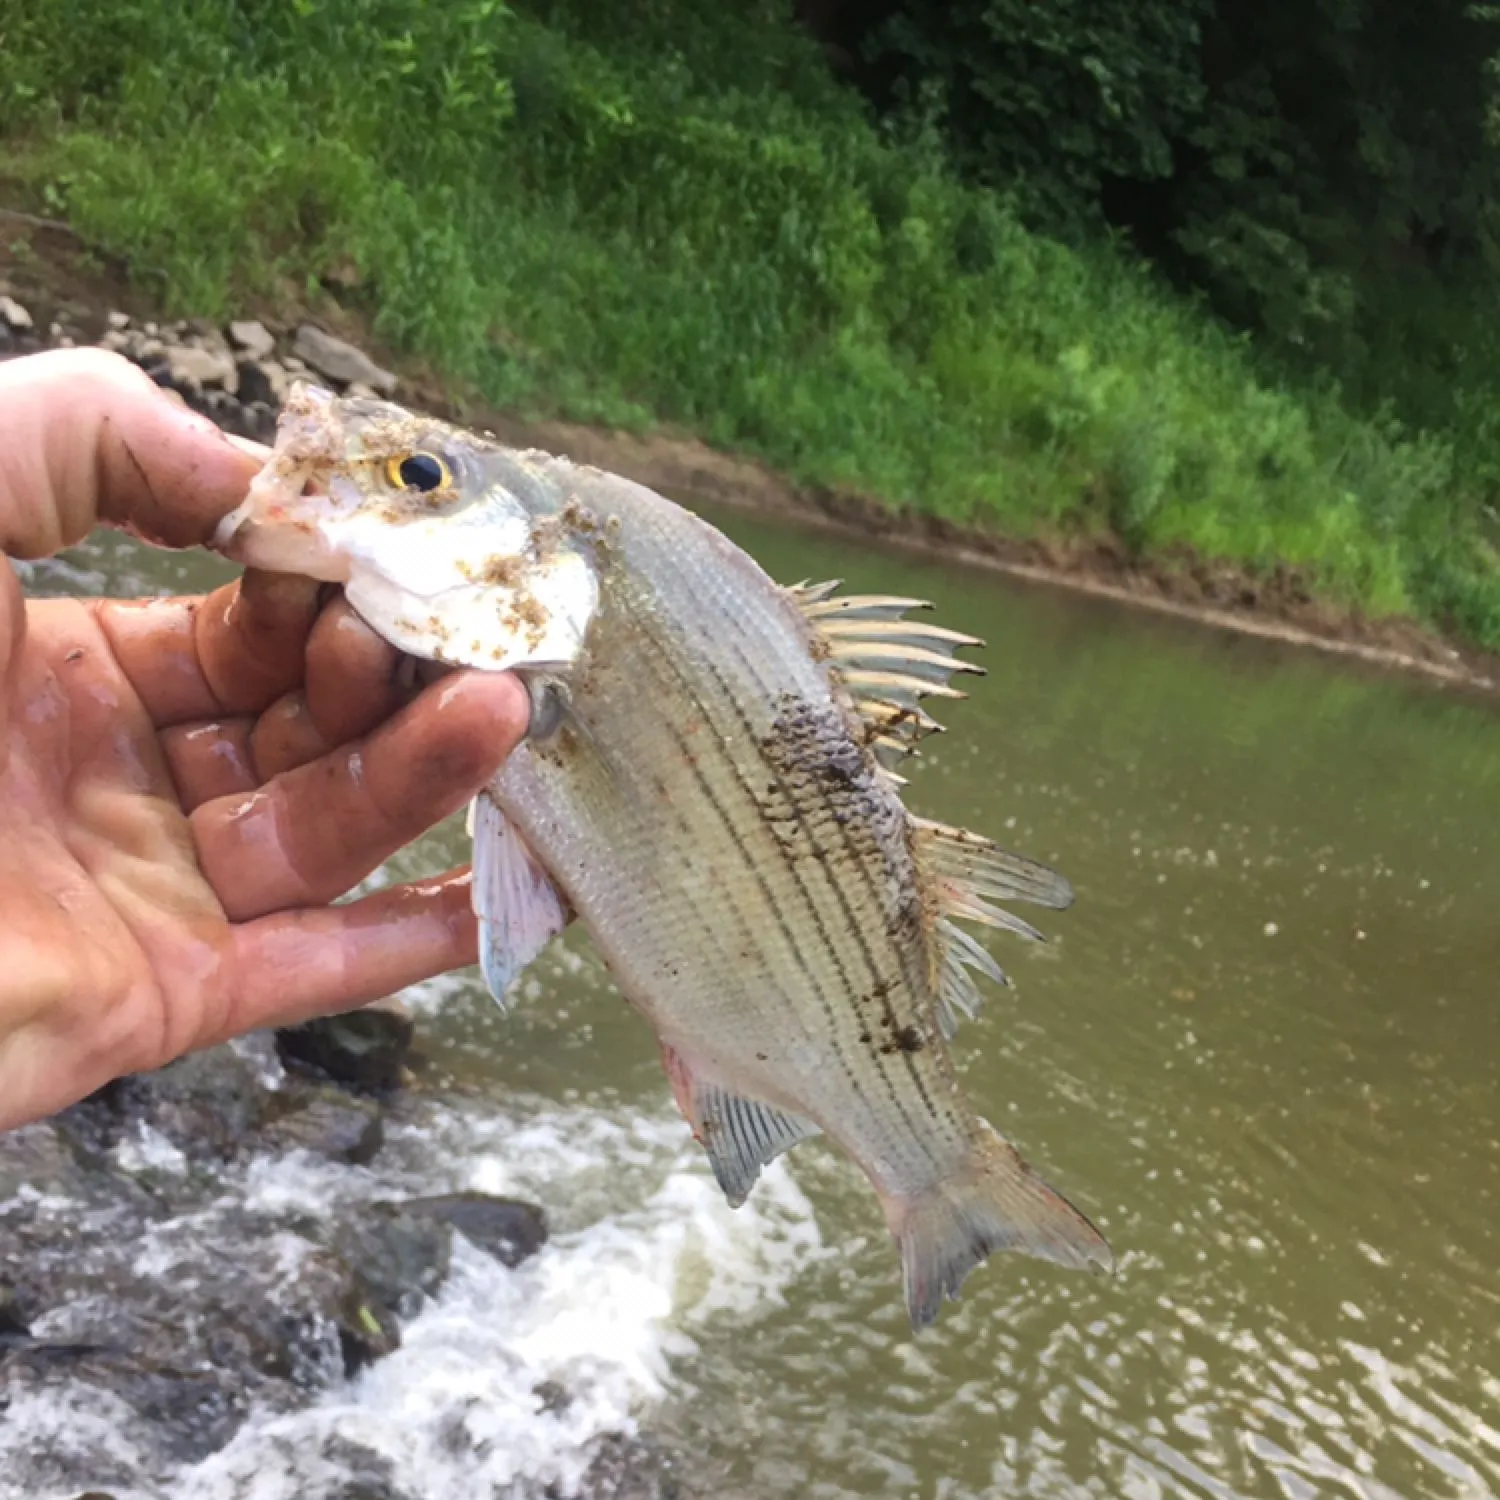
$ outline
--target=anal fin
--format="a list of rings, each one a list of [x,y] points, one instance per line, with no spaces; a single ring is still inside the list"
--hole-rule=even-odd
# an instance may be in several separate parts
[[[522,972],[571,918],[568,904],[525,840],[489,795],[481,793],[471,806],[469,825],[473,841],[472,905],[480,923],[480,964],[487,986],[503,1008],[508,1008],[513,987]]]
[[[791,1113],[748,1098],[694,1076],[691,1066],[679,1051],[664,1043],[662,1047],[663,1061],[680,1108],[709,1159],[717,1181],[731,1207],[737,1208],[744,1203],[763,1169],[789,1148],[820,1133],[817,1125]]]

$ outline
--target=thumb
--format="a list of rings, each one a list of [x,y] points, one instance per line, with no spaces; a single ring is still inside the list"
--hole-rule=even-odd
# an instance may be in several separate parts
[[[239,503],[257,466],[256,458],[231,442],[209,421],[168,396],[143,372],[118,355],[95,349],[58,350],[0,363],[0,550],[13,557],[38,558],[81,540],[100,522],[127,528],[149,540],[177,548],[207,541],[220,517]]]

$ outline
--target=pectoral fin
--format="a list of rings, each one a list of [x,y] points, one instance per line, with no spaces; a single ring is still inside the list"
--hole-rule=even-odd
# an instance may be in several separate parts
[[[488,987],[504,1009],[509,1007],[509,994],[520,974],[570,919],[569,905],[521,835],[488,794],[481,794],[471,806],[469,824],[473,842],[473,907],[480,923],[480,964]]]

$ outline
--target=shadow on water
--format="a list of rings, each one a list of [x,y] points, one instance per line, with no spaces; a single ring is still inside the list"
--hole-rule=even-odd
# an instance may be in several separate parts
[[[1091,1279],[1004,1257],[977,1273],[933,1334],[913,1341],[903,1321],[897,1265],[872,1196],[849,1164],[815,1141],[769,1174],[775,1211],[743,1222],[686,1199],[663,1299],[662,1375],[630,1398],[697,1456],[711,1492],[726,1497],[1206,1497],[1478,1500],[1500,1494],[1500,1025],[1494,892],[1500,888],[1500,722],[1493,709],[1402,679],[973,572],[869,552],[740,516],[714,516],[778,578],[842,576],[851,587],[934,598],[939,621],[987,638],[983,678],[916,771],[908,800],[923,814],[971,826],[1064,869],[1080,895],[1072,911],[1048,916],[1046,948],[993,945],[1017,985],[993,996],[956,1045],[968,1089],[992,1120],[1102,1225],[1120,1257],[1115,1277]],[[633,1150],[674,1152],[670,1106],[649,1035],[623,1008],[587,944],[576,935],[539,965],[519,1015],[502,1020],[469,977],[428,991],[424,1024],[448,1074],[494,1093],[549,1099],[560,1117],[593,1112],[654,1122]],[[183,565],[113,541],[46,575],[60,588],[179,586]],[[602,1169],[550,1208],[563,1224],[612,1224],[614,1255],[629,1262],[640,1181]],[[462,856],[452,826],[400,857],[398,874]],[[743,1224],[766,1274],[716,1275]]]

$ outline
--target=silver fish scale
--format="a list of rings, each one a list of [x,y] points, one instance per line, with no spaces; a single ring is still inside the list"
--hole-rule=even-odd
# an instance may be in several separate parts
[[[913,1195],[957,1168],[979,1126],[961,1096],[935,1022],[936,941],[923,915],[902,806],[855,738],[855,721],[812,651],[813,634],[792,600],[744,554],[690,513],[627,481],[566,469],[566,483],[601,526],[601,601],[581,662],[568,675],[574,715],[552,740],[518,751],[495,782],[496,799],[562,885],[629,999],[703,1079],[812,1119],[864,1165],[884,1192]]]

